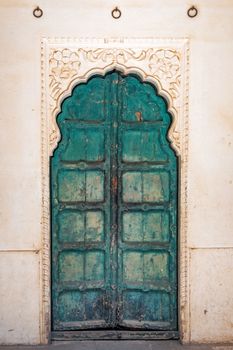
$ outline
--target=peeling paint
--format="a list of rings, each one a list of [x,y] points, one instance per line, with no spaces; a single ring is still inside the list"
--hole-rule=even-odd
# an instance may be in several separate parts
[[[141,83],[139,79],[129,76],[123,78],[119,73],[113,72],[102,78],[93,78],[79,91],[79,86],[73,91],[73,95],[64,102],[57,122],[61,128],[62,140],[52,159],[52,186],[53,262],[53,329],[62,331],[76,329],[123,327],[134,329],[164,331],[164,336],[169,337],[170,332],[177,331],[176,247],[177,231],[176,225],[177,205],[177,160],[166,138],[167,129],[170,124],[170,117],[164,107],[163,99],[155,94],[155,90],[148,84]],[[95,95],[96,87],[95,80],[106,86]],[[92,116],[94,110],[99,119],[89,119],[88,110]],[[105,100],[105,115],[99,114],[98,107],[100,111]],[[140,89],[141,100],[135,99],[135,94]],[[136,109],[138,103],[143,111],[145,120],[140,112]],[[82,94],[82,105],[75,99]],[[72,107],[72,119],[66,117]],[[154,115],[155,105],[158,110]],[[104,99],[100,92],[106,94]]]

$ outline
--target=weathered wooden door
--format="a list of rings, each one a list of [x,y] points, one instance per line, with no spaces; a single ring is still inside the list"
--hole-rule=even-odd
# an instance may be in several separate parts
[[[177,159],[166,137],[171,121],[164,98],[157,95],[155,88],[148,83],[143,83],[135,76],[123,76],[116,72],[112,72],[103,77],[97,76],[90,79],[87,83],[76,86],[71,96],[64,101],[58,119],[62,139],[51,161],[52,260],[52,308],[53,330],[71,330],[107,328],[123,328],[143,330],[177,330]]]

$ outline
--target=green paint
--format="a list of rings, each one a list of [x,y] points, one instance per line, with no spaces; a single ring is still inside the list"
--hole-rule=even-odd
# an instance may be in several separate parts
[[[177,159],[166,137],[171,121],[165,102],[162,97],[158,96],[154,87],[133,76],[124,77],[115,71],[103,77],[93,77],[85,84],[81,84],[75,87],[71,96],[62,103],[62,110],[57,119],[61,131],[62,139],[51,160],[52,258],[52,300],[53,330],[69,330],[125,327],[134,329],[177,330]]]

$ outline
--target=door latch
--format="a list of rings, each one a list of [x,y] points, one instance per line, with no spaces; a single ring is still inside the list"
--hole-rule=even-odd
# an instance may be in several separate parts
[[[113,176],[112,181],[112,190],[114,194],[116,194],[118,185],[118,181],[117,176]]]

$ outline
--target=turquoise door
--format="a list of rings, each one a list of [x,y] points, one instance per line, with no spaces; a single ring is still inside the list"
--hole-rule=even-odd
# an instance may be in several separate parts
[[[62,103],[62,110],[57,119],[61,131],[62,139],[51,160],[52,258],[52,326],[54,331],[97,329],[177,330],[177,159],[167,139],[167,134],[171,121],[164,99],[157,95],[155,88],[148,83],[142,83],[136,76],[124,76],[116,72],[112,72],[103,77],[97,76],[92,78],[85,84],[81,84],[75,87],[71,96]]]

